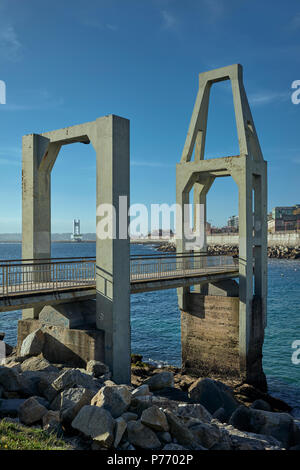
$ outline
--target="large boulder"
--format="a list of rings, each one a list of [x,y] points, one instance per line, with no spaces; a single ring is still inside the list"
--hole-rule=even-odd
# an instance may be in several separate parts
[[[30,371],[31,372],[35,371],[47,373],[51,372],[52,373],[56,372],[57,374],[59,373],[59,369],[54,366],[47,360],[41,355],[37,356],[33,356],[26,359],[21,363],[20,368],[22,372]]]
[[[1,399],[0,402],[0,418],[9,417],[14,418],[18,416],[20,407],[25,401],[25,399],[12,398],[10,399]]]
[[[93,360],[89,360],[86,367],[87,372],[91,374],[96,377],[100,377],[104,375],[109,373],[109,367],[105,364],[100,361]]]
[[[31,355],[31,356],[35,355],[39,355],[43,350],[45,339],[44,333],[43,333],[41,329],[37,329],[28,335],[23,341],[21,347],[20,355],[23,356]]]
[[[189,427],[189,430],[194,434],[194,439],[198,441],[204,448],[210,449],[220,441],[221,437],[221,432],[216,425],[198,422]]]
[[[4,391],[11,392],[16,392],[20,390],[20,385],[19,374],[14,369],[3,366],[0,366],[0,385],[3,387]]]
[[[152,395],[152,391],[151,393],[149,387],[147,384],[144,384],[136,388],[132,391],[132,396],[133,398],[143,396]]]
[[[114,447],[117,448],[127,428],[127,423],[123,417],[118,417],[115,421],[115,430]]]
[[[177,442],[182,445],[191,449],[198,449],[199,445],[199,441],[195,437],[193,433],[183,423],[175,414],[168,410],[164,410],[168,422],[171,435],[176,438]]]
[[[23,404],[21,404],[19,411],[19,418],[21,422],[27,425],[30,425],[35,423],[41,421],[44,415],[48,412],[47,408],[46,408],[42,405],[33,397],[32,397],[26,400]]]
[[[204,406],[199,403],[192,404],[188,403],[180,403],[177,410],[176,414],[181,417],[184,418],[195,418],[208,423],[212,420],[212,415],[208,412]]]
[[[147,379],[147,380],[143,383],[148,385],[150,390],[153,391],[160,390],[166,387],[173,387],[174,385],[174,375],[172,372],[166,371],[162,371],[164,372],[157,373]]]
[[[114,420],[111,415],[107,410],[102,407],[101,408],[96,406],[87,405],[81,408],[81,409],[72,422],[72,427],[77,430],[83,433],[85,436],[90,437],[98,443],[101,447],[106,448],[111,447],[114,441],[114,428],[115,424]]]
[[[128,441],[133,445],[143,449],[152,450],[158,449],[162,446],[160,442],[154,431],[153,431],[148,427],[143,425],[140,420],[138,421],[131,421],[127,423],[127,427]]]
[[[131,401],[131,393],[127,386],[121,385],[115,385],[113,386],[105,386],[99,390],[99,391],[93,398],[90,405],[95,405],[99,407],[102,407],[110,412],[114,419],[123,414],[129,408]]]
[[[83,387],[76,388],[72,388],[62,391],[60,395],[60,402],[59,404],[61,421],[66,423],[70,423],[75,417],[82,407],[86,405],[89,405],[95,393],[91,390]]]
[[[75,368],[71,368],[63,372],[53,381],[52,386],[58,393],[69,388],[73,388],[77,386],[81,386],[87,388],[97,391],[99,389],[100,385],[99,381],[87,373],[81,371]]]
[[[166,416],[162,410],[161,410],[156,406],[152,406],[143,411],[143,412],[141,416],[141,423],[147,426],[155,431],[169,431],[169,426],[167,421]]]
[[[294,436],[294,422],[292,416],[287,413],[279,413],[253,409],[241,406],[235,410],[230,419],[229,424],[230,424],[239,430],[273,437],[279,441],[286,448],[293,444]]]
[[[282,444],[277,440],[271,436],[262,435],[249,432],[241,431],[235,428],[231,425],[225,425],[221,427],[223,431],[221,441],[217,445],[213,447],[213,450],[224,450],[224,446],[223,448],[222,445],[225,439],[230,440],[230,450],[279,450],[283,448]],[[225,450],[228,450],[227,446]]]
[[[212,414],[220,408],[224,409],[227,419],[229,419],[231,415],[234,411],[239,405],[237,401],[236,401],[230,388],[220,382],[207,378],[199,379],[195,382],[192,385],[189,389],[189,395],[192,402],[201,404]]]

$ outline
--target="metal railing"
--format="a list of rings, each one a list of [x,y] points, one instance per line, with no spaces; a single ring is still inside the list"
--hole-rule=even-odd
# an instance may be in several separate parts
[[[165,253],[161,255],[135,256],[131,257],[130,276],[132,281],[140,281],[152,279],[160,279],[176,277],[190,277],[200,275],[205,275],[206,273],[221,272],[226,272],[238,270],[238,258],[228,255],[208,255],[205,253]]]
[[[0,295],[5,296],[21,293],[37,292],[46,290],[50,291],[76,287],[78,288],[91,285],[95,285],[95,258],[57,258],[50,260],[8,260],[0,261]]]
[[[81,288],[96,285],[96,269],[95,256],[85,258],[57,258],[38,260],[0,260],[0,296],[8,296],[18,294]],[[228,255],[221,255],[217,256],[198,253],[193,254],[187,253],[166,253],[142,256],[136,255],[130,257],[130,276],[131,282],[144,281],[151,279],[160,279],[197,276],[202,274],[238,270],[238,259]]]

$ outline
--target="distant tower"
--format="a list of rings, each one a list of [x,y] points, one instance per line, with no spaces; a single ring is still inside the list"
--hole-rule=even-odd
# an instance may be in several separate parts
[[[74,219],[73,222],[73,233],[71,236],[71,240],[77,242],[82,241],[82,236],[80,233],[80,219]]]

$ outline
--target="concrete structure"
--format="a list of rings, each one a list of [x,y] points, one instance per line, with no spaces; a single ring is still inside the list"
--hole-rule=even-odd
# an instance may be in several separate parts
[[[94,121],[41,134],[31,134],[23,137],[23,161],[22,180],[23,202],[23,242],[22,253],[23,259],[47,259],[51,257],[51,172],[62,146],[78,142],[85,144],[92,144],[96,152],[97,168],[97,208],[104,203],[113,205],[118,213],[120,196],[126,196],[128,199],[121,199],[125,205],[125,218],[129,207],[129,120],[113,115],[107,115]],[[96,332],[102,337],[104,331],[104,352],[105,360],[113,372],[115,382],[130,383],[130,310],[129,253],[129,237],[119,237],[119,218],[115,227],[117,236],[112,239],[96,239]],[[29,322],[35,323],[39,318],[41,307],[23,310],[23,320],[27,320],[28,330],[30,329]],[[96,223],[100,222],[101,216],[97,213]],[[124,226],[129,226],[127,217]]]
[[[73,224],[73,233],[71,236],[71,240],[77,242],[81,242],[82,240],[82,236],[80,232],[80,219],[74,219]]]
[[[238,372],[242,380],[266,389],[266,382],[262,367],[262,348],[266,323],[267,275],[267,165],[263,158],[243,83],[242,66],[238,64],[199,74],[199,89],[182,155],[181,162],[177,164],[176,189],[177,204],[183,206],[189,202],[189,193],[194,188],[194,203],[204,204],[204,227],[206,220],[206,196],[216,178],[220,177],[231,176],[237,184],[239,192],[239,299],[238,306],[233,300],[234,310],[231,314],[231,323],[238,313],[238,327],[236,331],[238,344],[235,363],[238,363]],[[213,84],[225,80],[231,80],[240,154],[239,155],[205,160],[205,142],[210,90]],[[198,312],[198,322],[205,320],[210,314],[206,307],[206,300],[207,291],[200,286],[191,293],[187,287],[178,289],[179,306],[182,312],[182,342],[183,352],[192,334],[201,341],[202,328],[194,329],[195,323],[189,320]],[[210,342],[207,348],[203,342],[197,357],[193,357],[193,368],[200,369],[207,354],[215,354],[219,372],[231,370],[232,360],[224,358],[223,353],[224,348],[220,347],[217,353]],[[187,241],[184,234],[185,216],[183,209],[177,218],[176,225],[177,242],[177,252],[186,252]],[[194,231],[199,233],[200,225],[196,211],[194,217]],[[215,310],[225,300],[215,297],[213,301]],[[205,251],[207,241],[204,233],[204,246],[194,248],[194,250]],[[215,321],[215,325],[222,329],[222,314]],[[186,354],[183,358],[183,364],[187,369],[189,359]],[[222,289],[226,295],[226,287]]]

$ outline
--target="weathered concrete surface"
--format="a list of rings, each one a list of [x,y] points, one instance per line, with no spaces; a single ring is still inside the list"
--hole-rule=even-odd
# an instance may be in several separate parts
[[[216,177],[231,176],[237,184],[239,197],[239,365],[241,378],[247,382],[266,388],[266,381],[260,367],[255,368],[254,352],[253,347],[261,348],[266,322],[267,304],[267,164],[263,157],[243,83],[243,71],[240,63],[199,74],[199,88],[190,123],[180,163],[176,165],[176,202],[182,209],[176,216],[177,252],[184,252],[192,249],[199,252],[207,250],[207,243],[205,231],[206,221],[206,196]],[[232,89],[239,148],[239,155],[208,159],[204,159],[209,100],[211,88],[215,83],[230,79]],[[191,248],[191,241],[186,237],[185,229],[190,223],[183,208],[189,203],[190,191],[194,189],[194,204],[203,204],[205,214],[194,213],[193,229],[198,238]],[[178,289],[178,300],[180,309],[186,312],[189,293],[188,287]],[[255,316],[253,320],[253,301],[255,297]],[[195,288],[195,292],[204,293],[201,288]],[[256,354],[261,356],[261,349]],[[260,334],[260,341],[256,339]]]
[[[206,296],[196,293],[189,293],[187,301],[187,310],[181,312],[181,332],[182,354],[182,367],[188,372],[198,372],[210,371],[226,376],[238,376],[240,371],[238,342],[239,342],[239,297]]]
[[[65,303],[54,306],[45,306],[39,314],[39,320],[43,323],[47,323],[53,325],[71,329],[74,328],[83,327],[87,328],[89,325],[95,328],[96,320],[96,301],[91,299],[86,301]]]
[[[97,233],[102,219],[108,214],[101,210],[102,204],[111,204],[119,215],[119,205],[123,206],[120,211],[122,222],[118,216],[114,222],[112,237],[97,237],[96,246],[96,265],[97,275],[96,288],[97,292],[96,297],[97,306],[96,323],[97,328],[104,331],[105,339],[104,347],[106,364],[110,367],[115,381],[130,383],[130,299],[128,218],[129,198],[129,157],[130,153],[129,142],[129,120],[113,115],[107,115],[94,121],[40,134],[31,134],[23,136],[22,201],[23,222],[22,229],[23,238],[22,249],[22,259],[44,259],[51,258],[51,172],[62,146],[77,142],[93,145],[96,153],[97,175],[97,189],[96,194],[97,212],[96,217]],[[42,307],[34,307],[23,311],[23,319],[37,319]],[[34,281],[47,281],[47,274],[35,269]]]
[[[23,339],[29,334],[40,327],[45,334],[45,340],[43,350],[43,354],[45,358],[54,363],[65,363],[77,367],[85,367],[87,362],[92,359],[104,362],[104,331],[96,329],[71,329],[58,326],[55,326],[40,322],[39,320],[20,320],[18,323],[18,337],[17,354],[19,354]]]

